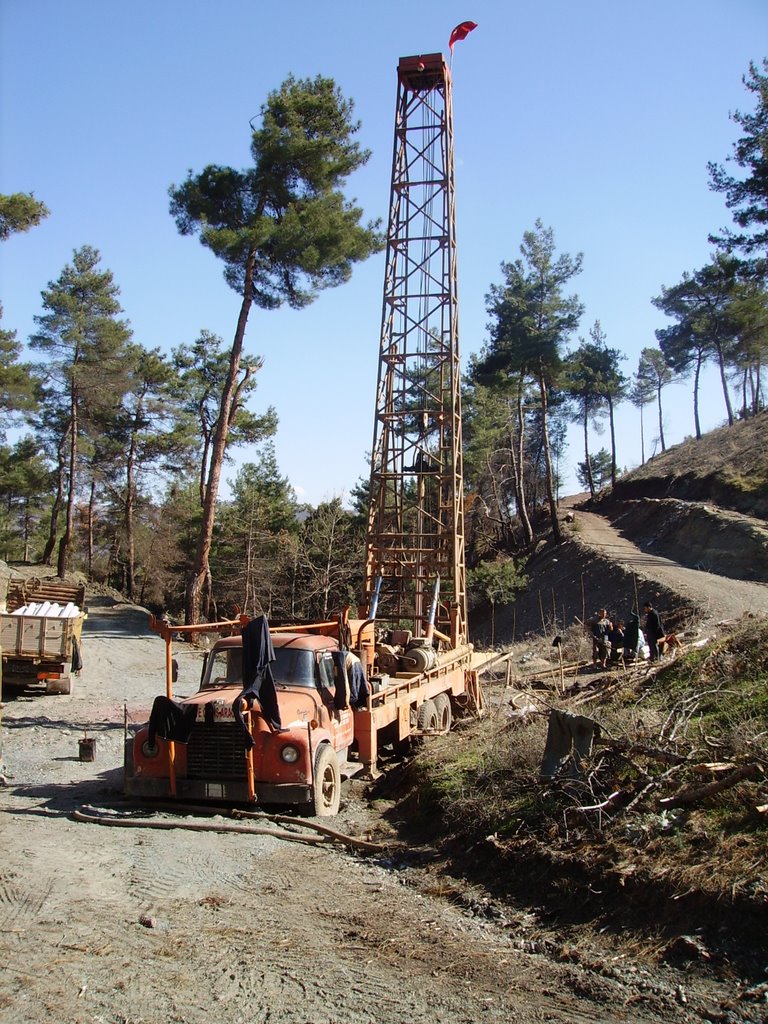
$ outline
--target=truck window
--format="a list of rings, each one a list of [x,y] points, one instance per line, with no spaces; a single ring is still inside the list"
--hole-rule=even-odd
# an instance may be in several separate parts
[[[240,648],[229,648],[222,650],[215,651],[209,656],[206,674],[202,688],[204,689],[222,686],[242,686],[242,652]]]
[[[272,665],[272,671],[276,684],[306,687],[315,687],[315,657],[312,651],[289,647],[275,649],[276,660]]]
[[[270,665],[276,685],[315,687],[315,658],[313,652],[296,648],[287,647],[275,649],[276,660]],[[238,647],[214,651],[210,657],[202,689],[224,686],[243,686],[242,663],[242,650]]]
[[[323,652],[320,657],[319,666],[319,684],[321,688],[335,690],[335,678],[333,660],[330,652]]]

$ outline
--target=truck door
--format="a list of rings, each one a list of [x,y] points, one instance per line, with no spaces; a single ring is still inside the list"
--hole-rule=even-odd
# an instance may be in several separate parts
[[[318,668],[318,681],[323,704],[328,713],[329,723],[333,746],[336,751],[343,751],[352,743],[354,730],[353,715],[350,707],[336,709],[336,682],[333,657],[330,651],[324,651],[320,653]]]

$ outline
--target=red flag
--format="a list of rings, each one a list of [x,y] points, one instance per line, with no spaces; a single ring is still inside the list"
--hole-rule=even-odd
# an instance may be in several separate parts
[[[464,21],[455,27],[451,33],[449,41],[449,48],[452,54],[455,42],[465,39],[468,34],[479,26],[474,21]]]

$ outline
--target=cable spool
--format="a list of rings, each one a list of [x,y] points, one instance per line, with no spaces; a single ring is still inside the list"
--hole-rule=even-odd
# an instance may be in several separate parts
[[[437,654],[433,647],[429,646],[427,642],[414,642],[406,650],[401,660],[405,665],[408,671],[426,672],[435,667],[437,663]]]

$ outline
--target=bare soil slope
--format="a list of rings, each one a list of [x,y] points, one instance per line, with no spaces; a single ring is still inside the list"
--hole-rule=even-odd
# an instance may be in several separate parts
[[[685,500],[707,502],[751,516],[768,520],[768,448],[764,442],[768,425],[768,409],[754,417],[710,432],[700,439],[685,441],[650,459],[642,466],[626,474],[618,481],[613,497],[621,501],[636,498],[680,498]]]

